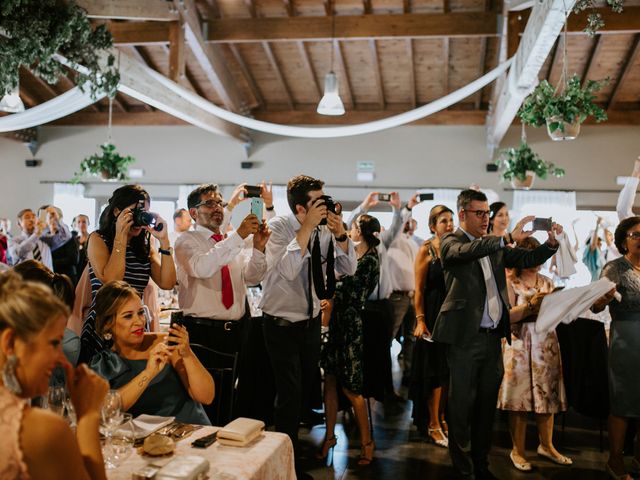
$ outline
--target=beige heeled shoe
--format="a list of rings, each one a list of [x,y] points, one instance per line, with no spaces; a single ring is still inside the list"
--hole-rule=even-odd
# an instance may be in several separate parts
[[[516,469],[520,471],[527,472],[531,471],[533,467],[531,463],[527,461],[523,462],[517,462],[514,457],[514,453],[512,450],[509,455],[509,457],[513,465]]]
[[[448,448],[448,439],[441,428],[431,429],[433,428],[428,428],[427,432],[429,440],[434,444],[443,448]],[[438,439],[434,438],[433,433],[439,433],[442,438]]]

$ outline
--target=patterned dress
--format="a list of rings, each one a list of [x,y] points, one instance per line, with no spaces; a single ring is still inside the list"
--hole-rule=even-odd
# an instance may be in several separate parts
[[[363,390],[363,329],[361,313],[366,300],[378,284],[379,274],[379,260],[376,252],[364,254],[358,261],[358,266],[354,276],[345,276],[336,285],[328,342],[322,345],[321,356],[321,365],[326,374],[331,374],[336,376],[340,385],[357,394],[361,394]]]
[[[525,412],[534,412],[538,414],[552,414],[567,410],[567,402],[562,373],[562,368],[559,344],[555,331],[539,334],[535,332],[535,322],[525,322],[512,325],[511,346],[503,339],[503,352],[504,374],[498,397],[498,409]],[[515,276],[511,285],[516,295],[515,305],[525,304],[536,292],[551,292],[554,284],[546,277],[538,275],[536,287],[527,289]]]
[[[4,386],[0,385],[0,479],[28,480],[31,478],[26,465],[20,443],[20,431],[22,424],[23,415],[26,404],[25,400],[19,398],[14,395]]]

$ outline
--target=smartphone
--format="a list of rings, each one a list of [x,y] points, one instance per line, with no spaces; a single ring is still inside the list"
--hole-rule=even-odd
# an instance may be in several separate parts
[[[245,198],[259,198],[261,195],[261,186],[247,185],[245,187],[246,191]]]
[[[174,327],[174,325],[183,325],[183,321],[184,315],[182,310],[176,310],[171,312],[170,328]],[[168,341],[167,345],[172,346],[178,344],[174,341]]]
[[[432,193],[420,193],[419,196],[419,201],[422,202],[428,200],[434,200],[434,194]]]
[[[191,443],[192,447],[197,448],[206,448],[215,442],[217,438],[217,432],[212,433],[212,434],[201,437],[197,439]]]
[[[258,219],[260,224],[262,224],[263,220],[263,206],[264,202],[262,198],[252,198],[251,201],[251,211],[250,209],[251,214],[252,214],[256,215]]]
[[[532,229],[535,231],[550,231],[552,227],[553,222],[551,217],[547,218],[543,218],[537,217],[533,220],[532,225]]]
[[[391,194],[381,193],[379,193],[378,196],[378,200],[384,202],[389,202],[391,199]]]
[[[563,290],[566,287],[564,286],[559,286],[555,287],[552,291],[552,293],[556,293],[555,292]]]

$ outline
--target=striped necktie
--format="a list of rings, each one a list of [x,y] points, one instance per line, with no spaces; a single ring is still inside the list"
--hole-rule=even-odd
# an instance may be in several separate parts
[[[32,252],[33,254],[33,259],[39,262],[42,262],[42,257],[41,252],[39,248],[37,243],[36,243]]]

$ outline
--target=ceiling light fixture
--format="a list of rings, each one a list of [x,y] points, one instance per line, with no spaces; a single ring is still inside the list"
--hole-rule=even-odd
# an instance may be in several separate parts
[[[25,107],[19,95],[19,85],[17,85],[15,89],[4,95],[0,101],[0,111],[12,113],[19,113],[24,111]]]
[[[317,107],[317,113],[322,115],[335,116],[343,115],[345,111],[343,103],[339,95],[339,87],[337,77],[333,71],[334,55],[334,50],[338,45],[334,45],[335,37],[335,11],[332,7],[332,26],[331,49],[331,64],[330,72],[325,75],[324,88],[324,94]]]

